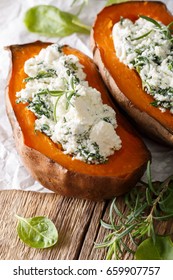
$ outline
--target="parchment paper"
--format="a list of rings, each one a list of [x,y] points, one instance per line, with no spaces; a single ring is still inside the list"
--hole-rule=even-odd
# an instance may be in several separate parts
[[[28,32],[23,23],[24,13],[29,7],[40,4],[49,4],[54,5],[63,10],[74,13],[78,11],[80,4],[78,0],[75,6],[71,6],[72,0],[59,0],[55,1],[47,0],[43,1],[37,0],[0,0],[0,107],[0,176],[0,190],[11,189],[17,189],[44,192],[50,192],[44,188],[30,176],[24,167],[16,151],[13,137],[11,127],[7,118],[5,108],[5,101],[4,96],[7,79],[10,67],[10,60],[7,52],[2,47],[13,44],[21,44],[31,42],[38,40],[65,43],[79,49],[88,55],[92,56],[90,49],[89,36],[74,34],[63,39],[57,38],[49,38]],[[154,180],[162,180],[173,173],[173,149],[158,144],[146,138],[144,140],[146,143],[152,154],[152,176]],[[93,22],[96,14],[103,8],[107,0],[89,0],[89,5],[85,7],[79,17],[87,24],[91,25]],[[168,1],[164,1],[168,6],[171,12],[173,12],[173,0]]]

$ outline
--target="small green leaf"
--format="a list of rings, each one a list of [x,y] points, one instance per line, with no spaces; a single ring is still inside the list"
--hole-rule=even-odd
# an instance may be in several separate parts
[[[151,237],[143,241],[138,247],[135,254],[135,259],[138,260],[173,260],[173,244],[170,238],[171,237],[165,236],[167,237],[156,236],[155,245]]]
[[[82,23],[77,16],[70,13],[65,12],[53,6],[49,5],[39,5],[31,8],[27,11],[24,18],[24,22],[26,26],[30,32],[38,33],[47,36],[60,37],[64,37],[76,32],[79,33],[89,34],[90,32],[90,27]]]
[[[109,5],[116,4],[126,2],[131,1],[129,0],[108,0],[106,4],[106,6],[111,6]]]
[[[22,241],[29,246],[35,248],[47,248],[52,246],[56,244],[58,240],[58,233],[56,228],[52,221],[46,217],[41,216],[37,217],[29,218],[24,218],[17,215],[14,215],[18,218],[17,232],[21,241]]]

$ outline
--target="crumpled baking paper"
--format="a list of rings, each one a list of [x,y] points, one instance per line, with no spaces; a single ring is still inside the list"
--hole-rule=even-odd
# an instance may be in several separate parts
[[[90,49],[89,36],[84,35],[74,34],[65,38],[49,38],[28,32],[23,23],[23,17],[26,10],[34,5],[45,4],[55,5],[61,9],[69,12],[76,13],[80,7],[82,0],[78,0],[74,6],[70,6],[73,0],[59,0],[55,1],[47,0],[42,1],[38,0],[1,0],[0,3],[0,104],[1,108],[0,113],[0,190],[15,189],[43,192],[48,192],[50,191],[44,188],[30,176],[24,167],[16,151],[11,127],[5,111],[5,88],[7,83],[10,66],[10,61],[8,53],[2,47],[14,44],[21,44],[35,41],[37,40],[62,43],[71,45],[71,46],[79,49],[88,55],[92,56]],[[173,149],[157,144],[151,140],[145,138],[144,140],[152,154],[152,176],[154,180],[163,180],[169,175],[173,174]],[[104,7],[106,0],[89,0],[89,4],[83,10],[80,15],[81,20],[90,25],[93,23],[96,14]],[[167,4],[169,9],[173,12],[173,0],[168,1],[162,1]]]

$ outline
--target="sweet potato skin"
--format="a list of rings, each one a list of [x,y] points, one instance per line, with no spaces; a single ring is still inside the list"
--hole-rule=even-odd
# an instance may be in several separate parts
[[[148,104],[145,103],[143,107],[140,107],[140,104],[133,99],[132,96],[126,94],[126,89],[122,90],[120,85],[116,78],[116,74],[113,73],[112,68],[109,68],[109,62],[105,58],[105,51],[104,46],[101,45],[97,32],[98,26],[101,24],[105,25],[106,19],[106,9],[108,14],[111,8],[113,13],[117,16],[117,7],[123,7],[125,14],[118,15],[120,16],[128,17],[133,20],[137,18],[140,13],[141,14],[149,16],[155,15],[155,18],[158,20],[164,21],[165,24],[169,23],[173,17],[169,12],[164,4],[161,2],[134,1],[120,4],[116,4],[109,7],[103,9],[97,17],[93,26],[91,34],[91,45],[93,53],[94,61],[98,67],[100,72],[103,79],[114,99],[121,107],[133,120],[136,124],[139,130],[145,133],[156,141],[166,145],[173,146],[173,127],[172,114],[169,112],[163,113],[157,108],[152,107],[150,104],[153,100],[152,96],[147,96],[147,100]],[[127,69],[127,66],[123,66],[125,77],[126,75],[130,81],[128,84],[128,87],[133,86],[134,82],[137,89],[140,87],[141,92],[139,96],[142,98],[147,94],[143,91],[142,94],[142,86],[140,80],[137,74],[133,70]],[[109,61],[113,63],[115,67],[121,67],[122,63],[112,62],[112,57],[116,55],[115,51],[113,47],[113,41],[109,33],[110,51]],[[108,33],[112,28],[114,23],[112,19],[112,15],[110,22],[107,22],[108,26]],[[139,10],[139,14],[134,13]],[[144,13],[141,12],[144,8]],[[129,11],[129,7],[132,9]],[[160,14],[162,10],[162,16]],[[106,32],[106,29],[102,32]],[[108,41],[105,45],[108,45]],[[134,95],[136,94],[134,91]]]
[[[36,149],[26,143],[26,133],[21,129],[20,120],[16,117],[16,113],[14,109],[14,105],[11,100],[11,90],[8,86],[6,94],[6,107],[8,116],[12,127],[17,149],[26,168],[36,180],[40,182],[45,187],[61,195],[65,196],[81,198],[97,201],[105,199],[109,199],[127,192],[130,188],[134,186],[145,171],[147,162],[150,157],[150,153],[140,139],[139,141],[139,149],[140,159],[138,164],[131,171],[119,176],[115,171],[115,176],[94,175],[90,172],[83,170],[83,172],[73,170],[73,166],[69,168],[65,167],[56,160],[48,156]],[[138,138],[133,129],[129,127],[130,133],[132,133]],[[100,165],[100,172],[103,169],[105,165]],[[14,83],[13,82],[10,78],[10,83]],[[39,42],[34,44],[40,44]]]

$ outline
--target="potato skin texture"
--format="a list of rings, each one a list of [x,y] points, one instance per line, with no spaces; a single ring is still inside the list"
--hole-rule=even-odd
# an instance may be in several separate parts
[[[162,113],[159,109],[154,107],[150,104],[154,99],[142,90],[142,84],[138,75],[134,70],[131,70],[120,62],[116,56],[111,35],[113,25],[119,20],[121,16],[129,18],[132,20],[136,20],[139,15],[145,15],[161,21],[165,24],[167,24],[173,21],[173,17],[162,2],[133,1],[119,4],[115,4],[110,7],[106,7],[98,14],[92,29],[91,38],[91,44],[93,53],[94,61],[98,67],[103,79],[114,99],[121,107],[125,111],[127,112],[137,126],[140,131],[146,133],[148,136],[156,141],[169,146],[173,146],[173,122],[172,115],[167,109],[167,113]],[[101,44],[101,38],[106,36],[104,40],[106,43]],[[106,53],[109,46],[109,61],[108,56]],[[125,78],[124,83],[128,84],[124,87],[122,79]],[[101,25],[103,26],[101,31]],[[136,99],[134,98],[136,93]]]
[[[127,128],[126,129],[129,136],[129,142],[131,137],[133,142],[137,145],[137,150],[135,150],[135,146],[130,153],[140,153],[135,156],[137,160],[137,165],[133,164],[133,168],[129,167],[131,169],[123,174],[111,171],[110,171],[112,175],[106,176],[105,173],[108,172],[103,169],[110,168],[106,164],[97,166],[89,165],[76,160],[73,161],[70,156],[64,155],[61,151],[55,159],[54,156],[48,156],[35,147],[36,142],[42,143],[42,140],[49,144],[52,150],[56,153],[57,146],[46,136],[41,133],[31,135],[31,140],[28,140],[30,135],[24,125],[22,129],[21,111],[23,107],[19,108],[19,104],[15,105],[14,93],[16,88],[15,81],[17,75],[16,68],[13,67],[12,76],[11,75],[9,86],[6,93],[6,107],[8,116],[12,127],[16,145],[16,147],[24,165],[31,175],[45,187],[59,194],[64,196],[88,199],[96,201],[113,198],[126,192],[134,186],[145,171],[147,162],[150,158],[150,154],[145,146],[134,130],[117,111],[118,118],[122,121],[119,121],[121,130],[121,124],[126,123]],[[33,54],[32,46],[38,51],[43,47],[47,47],[45,43],[37,42],[27,45],[10,47],[10,52],[12,52],[13,62],[14,66],[17,60],[15,60],[16,52],[22,55],[27,48],[27,52],[31,50],[31,54]],[[103,91],[107,92],[98,73],[95,66],[88,57],[81,54],[86,64],[91,62],[96,72],[95,80],[100,79],[99,82],[103,87]],[[29,123],[33,123],[33,113],[28,112],[28,117]],[[68,52],[80,52],[67,47],[66,46]],[[63,156],[66,161],[64,161],[64,167],[61,163],[61,157],[63,160]],[[125,155],[125,151],[121,151],[119,155],[123,158],[121,154]],[[49,146],[46,146],[47,152],[49,155]],[[111,158],[112,162],[114,163],[114,157]],[[91,67],[87,70],[91,72]],[[27,106],[23,104],[21,106]],[[113,165],[110,163],[110,167]]]

